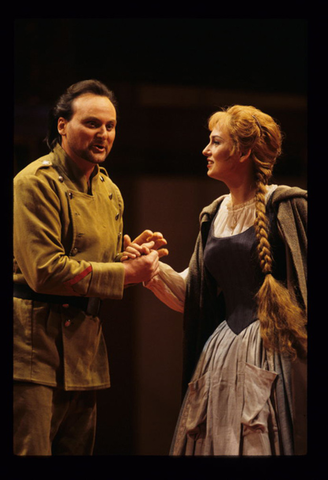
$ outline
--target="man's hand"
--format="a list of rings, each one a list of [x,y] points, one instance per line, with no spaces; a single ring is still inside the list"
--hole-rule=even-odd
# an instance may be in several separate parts
[[[159,271],[159,256],[157,250],[152,250],[149,254],[145,255],[141,255],[134,259],[128,261],[124,261],[123,264],[125,271],[125,276],[124,285],[135,284],[143,282],[148,283]]]

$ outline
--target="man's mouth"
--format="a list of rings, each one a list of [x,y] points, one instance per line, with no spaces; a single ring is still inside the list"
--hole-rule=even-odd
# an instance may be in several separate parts
[[[97,144],[93,144],[92,146],[92,150],[93,150],[97,153],[101,153],[105,152],[106,148],[105,149],[105,145]]]

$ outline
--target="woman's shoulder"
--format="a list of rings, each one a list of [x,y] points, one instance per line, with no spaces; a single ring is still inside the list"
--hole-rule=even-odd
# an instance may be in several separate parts
[[[284,185],[278,187],[273,193],[272,198],[272,203],[277,213],[278,218],[280,222],[284,222],[289,225],[291,217],[297,214],[297,218],[302,220],[305,224],[307,220],[307,213],[308,207],[307,203],[308,191],[298,187],[291,187]]]
[[[279,185],[275,190],[272,195],[272,202],[275,203],[279,203],[283,201],[291,200],[296,199],[300,199],[307,200],[308,194],[307,190],[305,190],[297,186]]]

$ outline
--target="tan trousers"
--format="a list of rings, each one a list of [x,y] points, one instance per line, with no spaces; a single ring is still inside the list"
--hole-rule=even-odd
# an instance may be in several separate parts
[[[92,455],[94,445],[96,422],[96,391],[68,391],[36,384],[20,382],[14,382],[13,396],[14,400],[13,414],[14,420],[13,434],[14,438],[14,455],[38,456],[63,455]]]

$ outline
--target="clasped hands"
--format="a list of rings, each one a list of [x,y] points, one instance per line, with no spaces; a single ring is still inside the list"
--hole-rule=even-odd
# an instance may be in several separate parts
[[[146,230],[132,241],[129,235],[124,235],[124,250],[121,257],[125,271],[125,285],[139,283],[143,282],[148,283],[159,271],[159,258],[169,254],[167,249],[163,248],[167,243],[162,234],[158,232],[153,233],[151,230]]]

